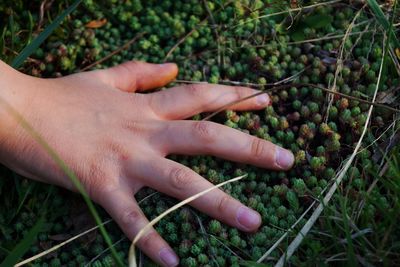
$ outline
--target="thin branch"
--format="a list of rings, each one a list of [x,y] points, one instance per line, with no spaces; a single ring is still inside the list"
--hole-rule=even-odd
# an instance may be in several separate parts
[[[166,216],[172,212],[176,210],[190,202],[208,193],[213,190],[223,186],[223,185],[237,181],[238,181],[248,176],[247,175],[247,174],[237,177],[231,179],[214,186],[211,187],[192,196],[182,201],[165,211],[150,222],[144,227],[140,230],[133,240],[129,250],[129,266],[132,267],[136,267],[135,245],[142,236],[152,227],[158,222]]]
[[[64,246],[81,237],[91,232],[100,228],[100,225],[96,225],[96,226],[89,229],[79,234],[74,236],[67,240],[49,249],[31,257],[20,262],[13,267],[18,267],[33,261],[42,257],[50,253],[55,251]],[[158,193],[159,192],[155,192],[145,197],[137,203],[140,204],[145,201],[149,198]],[[102,224],[103,226],[113,221],[113,219],[109,219]]]
[[[325,2],[297,8],[294,8],[278,12],[270,14],[263,15],[252,19],[246,20],[245,22],[234,25],[233,28],[249,23],[255,20],[271,17],[280,15],[293,12],[296,11],[300,11],[314,8],[320,6],[328,5],[338,3],[342,1],[343,0],[335,0],[331,1]]]
[[[117,49],[118,50],[113,51],[101,59],[87,66],[80,70],[80,72],[83,72],[90,69],[99,64],[109,59],[113,56],[128,48],[140,38],[144,36],[146,33],[144,32],[140,32],[142,33],[137,34],[134,38],[129,41],[122,46]]]
[[[216,115],[221,112],[234,105],[255,97],[259,95],[265,94],[270,92],[282,90],[292,87],[311,87],[316,88],[328,93],[337,95],[353,100],[357,101],[374,106],[382,108],[398,113],[400,113],[400,110],[383,104],[377,103],[359,98],[335,91],[326,88],[321,86],[312,84],[304,83],[294,83],[290,84],[286,84],[266,89],[263,91],[254,94],[229,103],[224,105],[214,112],[203,119],[204,120],[208,120]],[[227,81],[220,81],[223,82],[227,82],[234,85],[243,85],[255,87],[264,87],[274,85],[270,84],[265,85],[244,83]],[[187,81],[177,80],[174,82],[183,83],[206,84],[208,84],[208,82],[199,81],[201,82],[193,81]]]
[[[355,148],[352,154],[346,163],[343,169],[339,172],[336,180],[321,203],[318,206],[310,218],[289,246],[286,251],[281,257],[275,266],[276,267],[283,267],[286,261],[290,258],[300,245],[304,238],[308,233],[315,223],[321,214],[324,208],[328,204],[336,190],[342,181],[347,171],[351,165],[361,145],[368,128],[374,106],[372,105],[369,109],[367,118],[364,127],[363,131]],[[378,80],[374,94],[373,99],[373,103],[376,99],[377,93],[380,85],[383,67],[384,59],[386,53],[383,53],[383,56],[381,62]],[[386,40],[384,37],[384,43]]]

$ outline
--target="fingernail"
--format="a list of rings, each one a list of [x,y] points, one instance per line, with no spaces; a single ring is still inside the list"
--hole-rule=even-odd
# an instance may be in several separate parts
[[[269,99],[268,95],[265,93],[263,94],[262,94],[258,96],[257,96],[256,100],[258,105],[260,106],[264,106],[268,105],[270,100]]]
[[[164,64],[159,64],[159,66],[163,68],[167,68],[172,66],[176,64],[173,63],[162,63]]]
[[[277,148],[276,153],[275,158],[276,156],[276,164],[283,169],[286,169],[292,166],[294,161],[294,157],[292,153],[289,151],[285,149],[278,147]]]
[[[162,261],[168,266],[173,267],[178,266],[179,262],[179,260],[175,253],[170,249],[168,248],[163,248],[159,253],[159,255]]]
[[[237,220],[240,225],[247,230],[254,230],[261,224],[261,220],[260,215],[256,212],[246,207],[240,207],[237,212]]]

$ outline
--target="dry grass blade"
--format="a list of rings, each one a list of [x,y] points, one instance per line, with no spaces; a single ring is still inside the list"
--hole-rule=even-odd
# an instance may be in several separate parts
[[[140,38],[144,36],[147,33],[143,32],[138,34],[132,39],[116,50],[110,53],[106,56],[99,60],[81,69],[80,72],[83,72],[90,69],[99,64],[107,60],[113,56],[128,48]]]
[[[314,205],[318,202],[314,201],[313,202],[307,209],[298,219],[280,238],[269,248],[267,252],[263,253],[265,254],[257,260],[257,263],[260,263],[267,259],[268,257],[279,245],[287,236],[296,226],[306,215],[314,206]]]
[[[163,61],[164,62],[168,61],[167,60],[178,47],[180,45],[190,36],[194,33],[197,28],[198,27],[195,27],[177,42],[168,52]],[[200,22],[200,24],[198,26],[202,24],[207,21],[208,18],[207,18]]]
[[[245,22],[234,25],[233,27],[237,27],[242,25],[259,19],[271,17],[289,13],[289,14],[293,12],[305,10],[310,9],[321,6],[329,5],[337,3],[342,2],[342,0],[335,0],[331,1],[325,2],[302,7],[294,8],[278,12],[270,14],[263,15],[253,19],[247,20]]]
[[[110,247],[109,247],[105,249],[101,252],[101,253],[97,255],[88,262],[84,267],[89,267],[93,265],[91,264],[95,261],[108,251],[110,250]],[[117,246],[120,243],[126,239],[128,238],[125,237],[123,237],[121,238],[113,244],[113,247]]]
[[[223,185],[237,181],[238,181],[248,176],[247,175],[247,174],[237,177],[231,179],[209,188],[190,197],[180,202],[167,210],[158,216],[150,222],[143,228],[141,229],[132,242],[132,243],[129,250],[129,266],[132,267],[137,267],[136,261],[135,250],[135,246],[138,241],[146,232],[163,218],[172,212],[176,210],[194,200],[204,195],[213,190],[223,186]]]
[[[205,18],[195,27],[178,41],[168,52],[163,61],[164,62],[168,61],[167,60],[178,47],[201,26],[207,22],[209,18],[212,14],[209,9],[206,3],[205,6],[207,10],[209,13],[209,15]],[[232,1],[228,1],[223,5],[225,6],[229,5]],[[210,18],[213,20],[213,17]],[[218,37],[217,39],[219,39]],[[214,23],[215,25],[215,22]]]
[[[347,171],[348,170],[357,154],[357,153],[360,148],[365,135],[366,134],[373,110],[373,105],[369,109],[366,121],[364,125],[363,131],[355,148],[349,159],[347,161],[343,169],[340,170],[335,181],[326,195],[313,213],[311,217],[303,227],[296,237],[291,243],[285,252],[276,264],[275,267],[280,267],[284,266],[285,262],[290,258],[300,245],[303,240],[319,217],[324,209],[331,199],[337,188],[341,183]],[[373,98],[373,103],[376,99],[377,93],[380,85],[385,54],[384,52],[381,62],[380,69],[378,77],[378,81],[376,87]],[[384,38],[384,42],[387,40]]]
[[[346,31],[341,44],[339,56],[337,59],[336,69],[332,88],[330,89],[336,92],[337,90],[337,80],[342,71],[343,67],[343,60],[345,45],[348,38],[354,26],[357,19],[365,8],[365,4],[357,13],[354,17],[352,21]],[[334,100],[334,94],[328,94],[328,106],[326,110],[326,120],[328,120],[329,114],[329,112]]]
[[[101,218],[88,194],[79,179],[75,173],[73,169],[70,168],[60,156],[53,148],[43,137],[40,133],[36,131],[32,125],[11,105],[4,99],[0,96],[0,105],[3,105],[6,110],[18,123],[24,130],[28,132],[31,136],[44,150],[54,161],[57,165],[63,172],[71,181],[73,185],[76,189],[82,196],[88,208],[96,223],[99,227],[101,233],[104,238],[107,245],[111,246],[112,244],[111,239],[103,225]],[[114,248],[111,248],[112,254],[118,266],[123,266],[122,262],[120,258]]]
[[[344,37],[347,33],[343,34],[335,34],[337,35],[328,34],[324,36],[317,38],[303,40],[299,41],[289,42],[286,44],[291,45],[297,45],[306,43],[310,43],[324,41],[335,39],[339,39]],[[348,36],[360,35],[361,34],[375,32],[372,30],[361,31],[348,33]],[[365,24],[369,24],[370,22],[369,20],[358,23],[352,27],[359,27]]]
[[[210,119],[222,111],[223,111],[234,105],[255,97],[259,95],[275,91],[286,89],[292,87],[311,87],[319,89],[325,92],[341,96],[347,98],[351,100],[355,100],[363,103],[382,108],[389,110],[393,112],[400,113],[400,110],[389,106],[366,100],[360,98],[345,94],[317,85],[305,83],[294,83],[290,84],[281,85],[274,87],[266,89],[263,91],[254,94],[229,103],[221,107],[214,112],[202,119],[205,121]],[[178,80],[174,82],[188,83],[207,84],[207,82],[187,81],[182,81]],[[253,87],[264,87],[270,85],[263,85],[253,84],[251,85],[258,85]],[[242,85],[238,82],[235,82],[234,85]],[[249,86],[249,84],[246,85]]]
[[[34,256],[24,260],[15,265],[14,267],[17,267],[22,266],[40,258],[50,253],[55,251],[69,243],[93,231],[99,228],[100,226],[98,225],[85,231],[55,246]],[[112,221],[110,218],[110,220],[103,222],[102,225],[103,226],[111,222]]]
[[[282,236],[269,248],[267,252],[263,253],[265,254],[257,260],[257,263],[261,263],[265,260],[269,258],[268,257],[279,245],[286,237],[296,226],[308,213],[314,206],[319,200],[318,198],[324,194],[324,193],[328,188],[328,186],[326,186],[321,192],[318,196],[311,204],[303,213],[298,219]]]
[[[15,267],[21,266],[25,264],[29,263],[42,257],[61,248],[62,247],[87,234],[100,228],[100,224],[96,226],[91,228],[83,232],[78,234],[63,242],[54,246],[49,249],[42,252],[22,261],[18,263]],[[149,198],[158,193],[159,192],[155,192],[147,196],[138,202],[138,204],[140,204]],[[101,225],[103,226],[113,221],[113,219],[110,219],[106,221]]]

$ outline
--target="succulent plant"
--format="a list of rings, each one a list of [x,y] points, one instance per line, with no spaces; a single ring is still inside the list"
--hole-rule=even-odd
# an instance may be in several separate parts
[[[264,10],[271,10],[268,1],[169,1],[112,0],[101,6],[93,1],[85,1],[63,24],[62,29],[44,43],[24,66],[25,72],[42,77],[56,77],[76,72],[116,50],[141,32],[147,32],[139,40],[96,68],[109,67],[130,59],[154,62],[174,61],[180,65],[179,80],[206,81],[217,84],[227,80],[259,85],[258,89],[265,90],[269,85],[287,78],[294,83],[283,89],[270,92],[272,105],[260,111],[244,112],[230,110],[211,118],[216,122],[283,146],[294,151],[296,164],[291,172],[266,172],[260,169],[206,156],[187,157],[171,155],[171,159],[185,165],[215,184],[246,173],[248,177],[244,180],[224,187],[225,191],[261,213],[263,225],[257,234],[247,235],[189,208],[183,208],[160,222],[157,229],[171,244],[182,259],[181,266],[237,266],[241,264],[239,257],[234,256],[221,244],[223,240],[242,252],[257,260],[282,233],[277,227],[286,229],[294,223],[308,204],[308,195],[317,196],[336,175],[335,171],[363,130],[369,105],[356,100],[330,94],[329,99],[323,90],[295,83],[312,83],[321,87],[331,88],[335,81],[337,91],[361,99],[369,99],[375,90],[383,50],[372,41],[369,32],[359,38],[350,36],[343,46],[349,53],[338,76],[334,75],[337,67],[336,54],[342,44],[340,40],[320,38],[335,33],[343,35],[354,17],[354,10],[346,5],[317,7],[296,17],[300,21],[316,15],[333,17],[321,28],[306,25],[298,31],[286,31],[292,26],[270,17],[261,18]],[[80,265],[88,262],[93,255],[99,255],[105,248],[102,238],[96,238],[90,246],[74,249],[68,248],[56,257],[37,260],[40,266]],[[7,242],[24,235],[37,219],[35,204],[33,209],[23,209],[10,226],[5,227],[4,238]],[[31,254],[39,253],[42,243],[52,243],[51,236],[71,228],[67,213],[61,213],[60,217],[51,218],[51,226],[37,237],[39,241],[29,250]],[[160,193],[140,205],[149,218],[164,211],[176,201]],[[355,192],[364,192],[366,183],[359,167],[350,169],[345,183]],[[391,115],[378,110],[371,123],[376,133],[380,133]],[[374,168],[375,164],[371,157],[371,150],[368,146],[359,153],[359,164],[366,169]],[[24,32],[23,25],[29,25],[28,11],[15,12],[16,30]],[[107,255],[91,263],[95,266],[114,266],[113,258]],[[52,204],[59,212],[66,207],[63,195],[58,193]],[[389,79],[382,82],[382,91],[397,87],[399,80]],[[97,28],[88,27],[89,22],[107,17],[107,23]],[[296,44],[296,34],[321,41]],[[390,202],[375,191],[377,202],[383,207],[390,207]],[[8,25],[8,14],[0,4],[0,20]],[[364,208],[371,218],[379,212],[373,205]],[[136,197],[143,199],[153,191],[142,190]],[[113,226],[112,238],[123,235]],[[3,38],[8,45],[11,40],[8,29]],[[1,226],[10,218],[0,213]],[[38,17],[36,9],[29,9],[35,21]],[[197,114],[192,120],[202,120],[205,114]],[[16,41],[14,51],[23,50]],[[281,11],[290,6],[282,1]],[[32,6],[39,6],[40,1],[34,0]],[[359,20],[371,19],[363,14]],[[49,10],[48,17],[53,17],[53,11]],[[293,262],[300,262],[299,255]]]

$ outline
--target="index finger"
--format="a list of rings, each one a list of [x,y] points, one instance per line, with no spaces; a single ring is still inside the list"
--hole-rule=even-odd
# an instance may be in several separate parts
[[[211,84],[190,84],[188,85],[180,86],[154,93],[149,95],[151,106],[155,113],[164,119],[174,120],[187,118],[202,112],[214,111],[228,104],[233,103],[261,92],[261,91],[245,87],[240,87]],[[268,95],[265,93],[231,105],[228,109],[237,110],[256,110],[263,109],[271,103]]]

